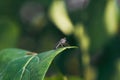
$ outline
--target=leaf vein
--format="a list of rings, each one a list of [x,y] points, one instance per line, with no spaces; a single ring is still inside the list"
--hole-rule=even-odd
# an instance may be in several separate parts
[[[35,55],[31,57],[26,63],[22,69],[23,69],[22,72],[21,77],[20,75],[20,80],[22,80],[23,75],[27,66],[30,62],[36,55]]]

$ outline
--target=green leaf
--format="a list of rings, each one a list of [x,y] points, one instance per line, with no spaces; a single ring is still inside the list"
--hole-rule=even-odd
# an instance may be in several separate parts
[[[57,55],[63,51],[67,49],[73,48],[77,48],[73,46],[69,47],[60,48],[55,50],[52,50],[38,54],[32,55],[27,55],[23,57],[21,57],[17,59],[15,59],[9,63],[4,71],[4,72],[1,73],[0,80],[43,80],[46,73],[52,61],[55,57]]]
[[[2,72],[2,71],[8,63],[9,62],[14,59],[24,56],[29,52],[27,51],[19,49],[11,48],[9,49],[5,49],[0,51],[0,72]]]

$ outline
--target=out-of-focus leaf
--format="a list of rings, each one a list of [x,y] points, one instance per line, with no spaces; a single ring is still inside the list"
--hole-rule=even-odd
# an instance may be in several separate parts
[[[58,75],[54,75],[49,77],[45,77],[45,79],[43,80],[64,80],[64,78],[67,78],[60,74],[56,74]]]
[[[75,35],[79,42],[80,48],[81,46],[82,57],[82,61],[83,63],[82,64],[85,68],[85,72],[84,70],[85,76],[85,80],[94,80],[94,79],[96,75],[95,76],[95,71],[90,64],[90,57],[88,52],[89,50],[90,39],[88,35],[85,31],[85,27],[84,29],[85,26],[82,24],[77,24],[75,28]],[[80,79],[75,79],[78,80]],[[69,79],[71,80],[71,78]]]
[[[109,0],[111,1],[108,1],[105,13],[105,19],[106,27],[106,31],[107,31],[109,35],[113,35],[117,33],[118,25],[117,21],[118,23],[117,19],[118,15],[117,17],[117,9],[115,5],[114,0]]]
[[[67,13],[67,10],[65,8],[65,4],[63,0],[54,0],[54,1],[50,9],[50,10],[49,14],[51,19],[54,23],[64,34],[68,35],[72,34],[74,30],[73,25]]]
[[[88,53],[90,42],[90,40],[88,34],[86,34],[85,29],[83,24],[77,24],[75,30],[75,35],[79,42],[79,44],[81,48],[81,52],[84,53],[82,55],[83,59],[82,57],[83,64],[84,66],[88,66],[90,61],[90,58]]]
[[[0,21],[0,49],[8,48],[11,47],[15,47],[16,45],[16,43],[18,39],[19,35],[19,29],[17,24],[16,23],[16,22],[6,18],[1,18]]]
[[[61,48],[54,50],[52,50],[38,54],[32,55],[27,55],[23,57],[16,59],[15,59],[9,63],[5,70],[1,73],[0,79],[3,80],[43,80],[46,73],[52,61],[55,57],[57,55],[63,51],[67,49],[74,48],[76,47],[72,46],[74,47],[70,46],[72,47],[67,47]]]
[[[68,80],[83,80],[83,79],[77,76],[70,76],[69,75]]]
[[[25,50],[10,48],[12,49],[5,49],[0,51],[0,72],[2,72],[2,71],[6,66],[8,63],[9,62],[14,59],[21,57],[27,54],[28,51],[25,51]]]
[[[65,76],[58,74],[59,75],[54,75],[50,77],[46,77],[45,80],[83,80],[77,76],[67,76],[69,77]]]
[[[75,33],[74,33],[80,44],[81,49],[84,50],[88,50],[89,48],[90,41],[89,38],[88,34],[85,32],[85,28],[83,27],[86,27],[82,24],[77,24],[75,29]]]
[[[107,1],[106,0],[102,0],[96,1],[97,0],[92,0],[89,5],[89,7],[87,7],[88,20],[85,21],[84,23],[85,23],[84,25],[86,33],[89,37],[90,39],[90,45],[89,49],[90,47],[90,52],[92,53],[98,49],[101,49],[105,43],[106,43],[110,36],[106,30],[106,28],[104,20],[105,9]]]
[[[114,74],[113,80],[119,80],[120,78],[120,60],[116,60],[116,69],[117,67],[116,71],[115,76]]]

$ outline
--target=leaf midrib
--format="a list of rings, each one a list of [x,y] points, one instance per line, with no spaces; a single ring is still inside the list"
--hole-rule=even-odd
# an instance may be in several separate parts
[[[32,55],[34,56],[31,56],[31,58],[29,58],[25,65],[24,65],[22,69],[22,73],[20,77],[20,80],[22,80],[25,70],[27,66],[30,62],[36,55]]]

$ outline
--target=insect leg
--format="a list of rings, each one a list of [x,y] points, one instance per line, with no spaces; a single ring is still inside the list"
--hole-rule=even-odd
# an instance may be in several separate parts
[[[59,42],[58,43],[55,48],[56,49],[62,44]]]

